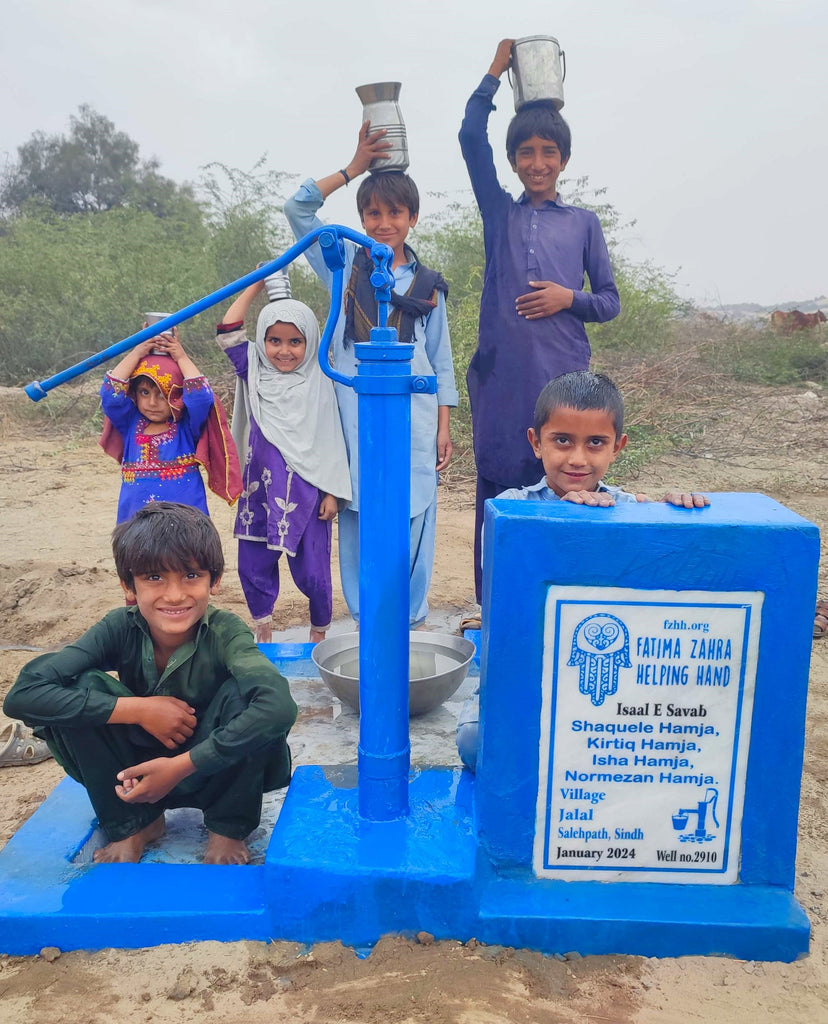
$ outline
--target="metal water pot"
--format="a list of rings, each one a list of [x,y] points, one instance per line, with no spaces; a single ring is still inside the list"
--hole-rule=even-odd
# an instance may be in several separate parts
[[[265,288],[270,302],[292,298],[291,286],[288,271],[283,268],[278,270],[264,279]]]
[[[163,320],[170,316],[170,313],[162,312],[145,312],[143,315],[146,326],[150,326]]]
[[[165,319],[171,315],[170,313],[154,311],[156,312],[147,312],[143,314],[146,326],[151,326]],[[151,354],[164,354],[161,349],[152,348]]]
[[[566,72],[565,52],[561,50],[557,39],[551,36],[535,35],[515,40],[511,50],[512,55],[510,81],[513,89],[515,111],[519,110],[522,105],[528,102],[540,100],[551,100],[559,111],[564,105],[563,88]]]
[[[385,129],[387,133],[384,140],[392,144],[392,148],[386,151],[386,159],[374,159],[369,167],[372,172],[393,171],[405,171],[409,165],[409,158],[405,125],[398,102],[401,86],[400,82],[379,82],[356,87],[356,92],[363,105],[363,120],[370,120],[370,131]]]

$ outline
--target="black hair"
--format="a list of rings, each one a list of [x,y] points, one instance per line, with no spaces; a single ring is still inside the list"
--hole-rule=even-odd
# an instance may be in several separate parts
[[[604,374],[583,370],[560,375],[547,383],[541,392],[536,402],[534,414],[534,433],[539,437],[542,429],[554,411],[559,408],[569,408],[579,410],[601,410],[610,414],[617,439],[623,434],[624,410],[623,400],[615,384]]]
[[[535,136],[555,142],[560,150],[563,161],[567,161],[571,153],[571,132],[567,123],[560,114],[552,101],[546,99],[524,103],[512,119],[508,127],[506,137],[506,151],[510,164],[514,167],[518,147],[528,139]]]
[[[196,569],[210,572],[211,586],[216,583],[224,571],[224,559],[219,534],[209,517],[194,507],[177,503],[163,501],[150,503],[140,509],[128,520],[118,525],[112,533],[112,548],[118,577],[132,590],[135,577],[162,570],[186,572]]]
[[[137,389],[140,382],[144,381],[148,382],[160,391],[161,390],[156,380],[146,374],[141,374],[136,376],[131,376],[128,383],[128,393],[134,400]]]
[[[384,172],[372,172],[363,180],[358,189],[356,199],[358,211],[361,217],[364,211],[375,197],[389,204],[396,204],[407,208],[411,217],[418,215],[420,201],[418,188],[410,176],[400,171],[388,171]]]

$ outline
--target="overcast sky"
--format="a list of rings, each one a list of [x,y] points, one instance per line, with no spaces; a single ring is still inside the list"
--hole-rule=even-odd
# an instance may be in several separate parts
[[[466,99],[488,68],[499,38],[539,34],[555,35],[568,56],[564,111],[574,134],[569,176],[586,176],[634,227],[625,234],[626,253],[673,271],[681,293],[705,305],[751,301],[767,305],[828,294],[828,199],[828,4],[823,0],[563,0],[416,0],[410,3],[350,0],[4,0],[0,45],[0,156],[12,156],[33,131],[63,132],[80,104],[88,103],[140,143],[142,156],[157,156],[163,173],[180,181],[197,179],[200,167],[216,159],[246,170],[265,152],[272,168],[319,177],[344,165],[353,153],[362,110],[353,86],[373,81],[400,80],[413,174],[424,196],[424,215],[440,207],[435,193],[472,200],[456,137]],[[510,86],[504,80],[489,127],[503,185],[520,191],[503,153],[505,129],[513,110]],[[356,225],[353,189],[340,191],[327,204],[329,219]]]

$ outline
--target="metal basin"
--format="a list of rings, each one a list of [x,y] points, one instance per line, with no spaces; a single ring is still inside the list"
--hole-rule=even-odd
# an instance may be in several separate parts
[[[409,715],[414,716],[425,713],[439,706],[455,692],[466,677],[475,649],[474,644],[465,637],[421,631],[414,631],[409,634],[410,645],[409,666]],[[328,638],[316,645],[312,652],[312,658],[318,669],[321,677],[337,698],[359,712],[359,632],[354,632]]]

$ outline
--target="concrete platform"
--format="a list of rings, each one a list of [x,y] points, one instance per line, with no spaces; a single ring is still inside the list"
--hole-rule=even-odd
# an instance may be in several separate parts
[[[199,862],[206,840],[199,811],[168,812],[168,832],[136,865],[92,865],[91,853],[103,840],[84,789],[65,778],[0,853],[0,953],[27,955],[51,945],[64,949],[133,948],[196,940],[283,939],[308,942],[339,939],[355,947],[370,946],[383,934],[428,931],[438,937],[528,947],[546,952],[615,953],[663,956],[718,954],[756,960],[793,960],[808,953],[809,924],[802,909],[786,889],[760,885],[696,886],[539,880],[523,869],[495,872],[480,846],[476,830],[475,777],[460,769],[454,742],[456,717],[478,680],[470,676],[450,702],[411,723],[412,767],[409,817],[394,822],[367,822],[357,814],[356,761],[358,717],[334,698],[313,672],[307,644],[273,644],[264,649],[288,677],[301,711],[290,741],[297,767],[289,790],[267,795],[262,824],[250,841],[255,863],[245,867],[205,866]]]
[[[0,852],[0,952],[19,955],[35,953],[48,944],[65,949],[96,949],[111,946],[130,948],[197,940],[265,939],[284,933],[265,905],[265,853],[288,790],[265,795],[261,824],[249,841],[254,863],[245,867],[201,865],[206,836],[199,811],[187,809],[168,812],[166,836],[147,850],[140,865],[92,865],[92,852],[105,842],[83,787],[66,777]],[[356,765],[359,717],[335,698],[320,680],[310,657],[311,644],[275,643],[262,648],[288,678],[301,713],[289,739],[295,765]],[[411,722],[412,765],[459,766],[454,739],[457,716],[464,700],[477,684],[477,666],[449,703]]]
[[[527,870],[506,878],[484,870],[480,876],[479,919],[475,935],[480,941],[551,951],[578,950],[583,956],[622,952],[631,955],[668,957],[694,955],[720,955],[746,960],[776,960],[790,962],[808,954],[810,926],[805,912],[788,891],[767,886],[701,886],[668,884],[580,882],[537,880]]]
[[[356,947],[373,944],[384,933],[414,934],[424,929],[439,938],[470,938],[477,918],[476,873],[477,842],[472,823],[473,775],[458,768],[430,769],[412,772],[409,790],[410,812],[406,818],[388,822],[371,822],[359,817],[356,769],[351,768],[327,770],[308,767],[296,771],[265,861],[265,901],[278,909],[277,937],[309,942],[337,940]]]

